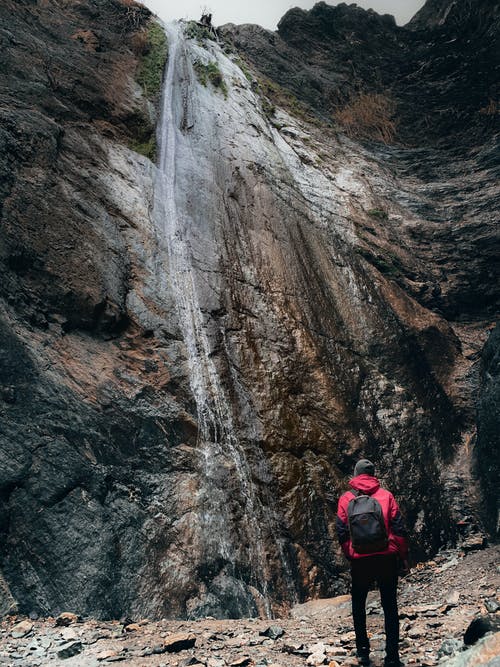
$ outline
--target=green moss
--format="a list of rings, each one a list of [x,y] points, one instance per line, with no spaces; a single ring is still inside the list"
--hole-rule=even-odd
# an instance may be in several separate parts
[[[206,87],[210,83],[215,88],[220,90],[223,94],[225,98],[227,98],[228,90],[222,74],[216,61],[210,61],[207,65],[197,60],[193,65],[198,79],[201,84]]]
[[[141,60],[138,73],[137,80],[143,89],[144,93],[149,100],[156,101],[161,91],[164,70],[168,55],[168,45],[166,36],[162,27],[155,21],[150,21],[147,31],[147,42],[145,52]]]
[[[190,39],[195,39],[198,43],[202,44],[204,40],[209,39],[213,39],[213,35],[210,29],[205,26],[201,25],[195,21],[189,21],[186,25],[184,32],[186,37]]]
[[[156,138],[153,133],[148,140],[144,141],[132,140],[129,146],[132,150],[148,158],[153,162],[157,161],[156,160],[157,149]]]
[[[235,64],[239,67],[242,72],[247,80],[251,83],[253,82],[254,78],[252,74],[243,60],[238,54],[234,59]]]
[[[369,210],[368,209],[367,213],[369,216],[383,220],[387,220],[388,219],[388,215],[386,211],[382,209],[374,208]]]

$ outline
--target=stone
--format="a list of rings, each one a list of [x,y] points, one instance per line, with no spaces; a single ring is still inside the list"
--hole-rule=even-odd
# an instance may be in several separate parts
[[[487,633],[496,631],[500,629],[500,619],[495,616],[487,615],[479,616],[473,619],[470,623],[464,634],[464,643],[467,645],[471,645],[475,643]]]
[[[73,641],[63,644],[57,651],[57,656],[62,659],[67,659],[79,654],[82,650],[82,643],[79,641]]]
[[[500,605],[496,599],[487,599],[485,600],[484,601],[484,605],[486,609],[489,613],[495,613],[500,609]]]
[[[451,656],[461,650],[463,643],[456,639],[450,638],[443,641],[438,651],[437,656],[439,658],[446,656]]]
[[[190,667],[197,666],[201,667],[203,664],[196,657],[192,656],[191,657],[185,658],[181,660],[178,664],[178,667]]]
[[[69,641],[74,640],[78,638],[78,634],[77,633],[73,628],[69,627],[65,628],[62,628],[64,629],[60,632],[61,636],[65,641]]]
[[[117,650],[111,649],[106,650],[102,651],[96,655],[96,659],[99,661],[105,661],[109,659],[110,658],[116,657],[120,654]]]
[[[294,641],[288,641],[282,646],[281,650],[288,653],[300,655],[298,654],[307,654],[308,652],[305,646],[302,642]]]
[[[165,638],[163,643],[167,652],[172,652],[170,653],[178,652],[189,649],[194,647],[196,643],[196,636],[191,633],[177,633],[169,635]]]
[[[55,625],[57,626],[61,626],[65,627],[78,622],[79,618],[76,614],[69,612],[63,612],[56,618]]]
[[[165,653],[167,649],[166,649],[165,645],[161,644],[157,644],[152,647],[152,654],[161,654]]]
[[[230,662],[230,667],[249,667],[255,664],[252,658],[248,657],[240,657]]]
[[[315,652],[308,656],[306,660],[306,664],[315,667],[325,664],[327,658],[326,657],[325,653],[317,652]]]
[[[278,625],[272,625],[267,628],[259,633],[260,635],[265,636],[271,639],[276,640],[284,635],[284,631],[282,627]]]
[[[224,659],[215,657],[211,657],[209,658],[208,658],[206,667],[226,667],[226,662]]]
[[[124,631],[128,633],[136,632],[140,630],[140,625],[137,623],[131,623],[124,626]]]
[[[462,543],[462,549],[466,552],[477,550],[481,550],[485,548],[487,544],[487,540],[485,536],[481,535],[473,535],[468,538]]]
[[[439,663],[441,667],[497,667],[500,662],[499,658],[500,654],[500,631],[494,634],[488,635],[478,641],[477,644],[465,651],[461,652],[454,656],[449,660]]]
[[[15,625],[10,631],[10,635],[15,638],[21,638],[27,635],[32,631],[33,627],[33,623],[27,620],[23,620]]]
[[[412,639],[420,638],[425,632],[422,628],[418,627],[414,627],[409,630],[407,634]]]

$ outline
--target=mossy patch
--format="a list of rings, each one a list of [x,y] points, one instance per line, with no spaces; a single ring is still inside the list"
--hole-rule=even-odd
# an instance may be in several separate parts
[[[388,218],[388,214],[385,210],[377,208],[374,208],[367,211],[367,214],[372,217],[375,218],[382,220],[387,220]]]
[[[185,36],[190,39],[195,39],[201,46],[205,40],[214,38],[212,31],[206,26],[201,25],[195,21],[189,21],[186,25],[184,32]]]
[[[152,161],[152,162],[156,162],[157,150],[156,136],[153,133],[148,140],[144,141],[136,140],[132,140],[129,146],[132,150],[146,157]]]
[[[197,59],[193,64],[199,82],[205,87],[210,83],[215,88],[220,90],[223,94],[226,99],[229,91],[228,90],[221,71],[216,61],[211,61],[207,64],[203,63]]]
[[[162,85],[164,70],[168,55],[168,42],[163,28],[155,21],[150,21],[146,31],[146,42],[144,50],[145,52],[141,59],[137,76],[137,80],[149,100],[156,102],[160,94]]]
[[[166,35],[161,25],[154,20],[150,20],[146,27],[136,32],[132,41],[132,47],[138,58],[139,62],[137,70],[136,79],[143,91],[144,97],[152,103],[158,111],[159,102],[161,94],[164,71],[168,56],[168,44]],[[155,123],[145,108],[131,118],[128,124],[131,136],[129,143],[129,148],[155,162],[157,153]]]

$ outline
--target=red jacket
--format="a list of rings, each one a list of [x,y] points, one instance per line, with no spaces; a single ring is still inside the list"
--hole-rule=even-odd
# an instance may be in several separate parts
[[[381,505],[386,526],[389,543],[387,549],[373,554],[358,554],[353,550],[349,533],[347,508],[349,503],[355,496],[351,491],[344,493],[339,499],[336,525],[339,541],[345,555],[349,560],[363,558],[367,556],[397,554],[405,561],[408,557],[408,548],[406,538],[406,532],[401,513],[394,497],[390,492],[380,487],[379,479],[366,474],[361,474],[351,480],[349,484],[353,488],[376,499]]]

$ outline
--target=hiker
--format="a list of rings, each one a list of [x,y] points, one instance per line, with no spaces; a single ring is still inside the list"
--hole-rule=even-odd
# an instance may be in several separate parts
[[[350,480],[351,491],[347,491],[339,498],[336,525],[338,537],[343,551],[351,565],[352,595],[352,611],[356,642],[357,656],[361,665],[370,665],[370,646],[366,628],[366,598],[371,585],[376,582],[380,590],[381,602],[384,611],[386,640],[386,654],[384,667],[400,667],[399,650],[399,621],[397,603],[398,568],[402,561],[402,571],[408,571],[408,550],[404,523],[398,506],[392,494],[380,486],[373,463],[366,459],[360,459],[354,469],[354,478]]]

